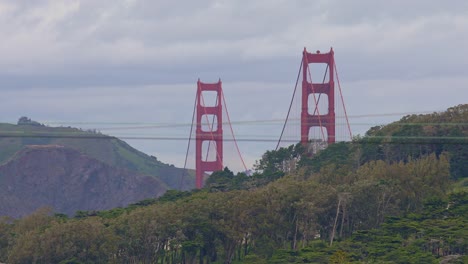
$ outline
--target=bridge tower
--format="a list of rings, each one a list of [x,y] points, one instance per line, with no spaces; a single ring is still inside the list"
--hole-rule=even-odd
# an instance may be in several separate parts
[[[335,109],[334,76],[334,53],[332,47],[328,53],[320,53],[318,50],[317,53],[309,53],[304,47],[302,63],[302,74],[303,78],[302,83],[301,131],[301,143],[306,145],[309,141],[309,132],[312,127],[317,127],[321,129],[326,128],[327,143],[330,144],[335,142]],[[317,82],[313,82],[313,80],[319,80],[320,76],[311,76],[310,72],[309,65],[314,63],[318,63],[327,64],[328,74],[328,82],[319,83]],[[328,98],[328,113],[320,113],[318,107],[318,100],[315,98],[320,98],[319,94],[326,94]],[[309,109],[309,100],[314,100],[315,109]],[[309,95],[313,95],[312,99]]]
[[[198,80],[197,85],[196,126],[196,188],[203,188],[203,177],[206,172],[211,172],[218,171],[223,169],[223,146],[222,113],[222,83],[220,79],[217,83],[204,83]],[[216,100],[215,105],[207,106],[202,92],[208,92],[206,91],[216,93]],[[210,155],[204,151],[208,152],[212,148],[216,149],[216,153],[214,158],[210,159]]]

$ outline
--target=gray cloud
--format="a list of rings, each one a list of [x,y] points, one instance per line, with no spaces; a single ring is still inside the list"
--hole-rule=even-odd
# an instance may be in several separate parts
[[[145,1],[141,0],[111,1],[72,0],[68,1],[37,0],[31,1],[0,1],[0,90],[0,121],[14,122],[20,115],[28,115],[39,120],[54,121],[91,122],[139,123],[190,122],[196,78],[206,81],[223,80],[226,98],[234,120],[278,119],[285,115],[295,80],[303,48],[326,51],[333,45],[349,114],[382,113],[441,110],[455,104],[464,103],[463,98],[468,98],[467,82],[468,64],[468,2],[463,0],[446,2],[421,0],[413,1],[340,1],[336,0],[300,1],[275,0],[235,1],[208,0],[198,1]],[[151,142],[134,141],[135,146],[164,159],[165,152],[170,162],[180,166],[185,143]],[[272,127],[238,125],[235,129],[240,135],[260,135],[271,137],[280,133],[281,124]],[[271,143],[240,143],[251,163],[267,149],[275,148]],[[392,121],[400,116],[355,119],[355,124],[366,123],[353,129],[362,134],[370,125],[380,121]],[[189,132],[184,129],[161,131],[180,135]],[[160,133],[152,130],[127,133]]]
[[[132,67],[141,68],[151,68],[162,71],[179,67],[190,71],[215,65],[227,65],[242,70],[239,66],[264,62],[268,65],[291,63],[298,57],[303,46],[308,46],[313,50],[334,47],[348,63],[361,61],[371,69],[377,64],[406,64],[427,70],[426,58],[428,54],[439,63],[463,65],[463,61],[453,51],[467,55],[464,48],[468,41],[467,5],[465,1],[452,1],[450,5],[441,2],[413,1],[307,1],[205,1],[168,3],[164,1],[42,1],[24,4],[4,2],[1,8],[1,31],[5,37],[0,52],[4,72],[23,73],[68,74],[72,73],[81,74],[88,68],[95,69],[103,68],[109,71],[127,70]]]

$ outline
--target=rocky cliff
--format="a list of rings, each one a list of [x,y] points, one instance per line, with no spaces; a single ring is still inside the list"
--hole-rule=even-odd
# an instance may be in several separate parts
[[[164,183],[153,177],[143,175],[123,169],[117,168],[90,157],[74,149],[57,145],[29,145],[20,150],[9,160],[0,166],[0,216],[20,217],[30,213],[41,207],[48,206],[52,207],[55,212],[72,215],[78,210],[100,210],[123,206],[144,199],[158,196],[165,192],[166,188]]]

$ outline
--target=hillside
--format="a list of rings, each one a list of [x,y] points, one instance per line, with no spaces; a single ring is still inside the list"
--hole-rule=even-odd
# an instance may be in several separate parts
[[[140,175],[123,169],[118,169],[83,154],[74,149],[55,145],[31,145],[24,148],[7,162],[0,167],[0,216],[20,217],[31,213],[41,207],[52,207],[55,212],[72,215],[79,210],[101,210],[124,206],[148,198],[156,197],[164,193],[166,189],[164,184],[159,180],[153,177]]]
[[[435,112],[431,114],[409,115],[404,117],[400,120],[384,126],[379,126],[371,128],[366,134],[361,143],[365,144],[363,148],[363,160],[378,159],[382,159],[390,161],[395,161],[404,160],[409,157],[418,157],[432,153],[438,155],[443,152],[451,153],[451,174],[454,179],[460,178],[468,176],[468,166],[466,162],[468,159],[468,104],[451,107],[443,112]]]
[[[462,162],[468,146],[465,134],[466,129],[465,106],[458,106],[447,111],[454,117],[443,122],[434,120],[404,123],[407,119],[432,116],[406,117],[389,125],[371,129],[366,135],[351,142],[337,143],[311,157],[300,144],[265,153],[257,164],[255,173],[251,176],[240,173],[236,175],[227,168],[211,175],[204,189],[187,192],[171,191],[156,199],[148,199],[126,207],[68,218],[42,210],[16,221],[0,220],[0,261],[11,263],[206,263],[445,263],[466,263],[468,253],[467,222],[468,180],[466,173],[466,161]],[[417,126],[440,126],[440,132],[435,139]],[[434,113],[432,117],[445,116],[447,113]],[[407,128],[418,133],[408,134]],[[461,134],[452,136],[457,129]]]
[[[468,177],[468,104],[448,108],[446,111],[426,114],[404,116],[401,120],[382,126],[376,126],[369,129],[364,136],[355,138],[352,142],[343,142],[332,145],[315,156],[301,159],[299,166],[306,167],[314,172],[320,172],[326,168],[345,173],[350,170],[355,170],[365,163],[381,160],[389,163],[400,162],[405,162],[432,154],[439,156],[443,153],[447,153],[450,157],[450,173],[452,179]]]
[[[87,155],[114,167],[125,169],[142,174],[153,176],[163,182],[168,189],[179,189],[181,176],[183,175],[183,170],[162,162],[133,148],[123,141],[117,138],[97,133],[69,127],[47,127],[33,121],[28,122],[19,122],[19,125],[0,123],[0,164],[6,161],[25,146],[30,145],[59,145],[74,148]],[[194,173],[189,170],[184,180],[183,189],[190,189],[194,187]]]

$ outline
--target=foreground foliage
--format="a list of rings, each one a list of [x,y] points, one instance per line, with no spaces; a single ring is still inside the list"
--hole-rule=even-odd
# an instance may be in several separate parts
[[[320,240],[313,241],[299,251],[283,250],[277,251],[268,263],[349,263],[438,263],[442,260],[453,259],[449,263],[467,263],[468,239],[468,192],[451,194],[447,199],[437,199],[429,201],[421,213],[410,213],[402,217],[389,217],[379,229],[359,231],[350,238],[339,242],[330,247]]]
[[[4,220],[0,226],[1,241],[0,260],[12,263],[219,263],[245,262],[269,259],[268,263],[284,263],[284,257],[295,261],[299,257],[301,262],[319,262],[346,257],[352,260],[376,259],[388,256],[388,249],[399,250],[417,249],[429,259],[454,253],[466,254],[466,241],[463,227],[466,223],[466,192],[448,199],[438,198],[423,208],[423,201],[436,197],[443,197],[449,183],[449,162],[445,156],[430,155],[419,159],[402,163],[369,162],[345,177],[335,179],[332,184],[323,181],[321,174],[304,175],[300,173],[291,174],[262,187],[246,190],[219,191],[219,188],[210,188],[197,192],[171,192],[157,200],[142,202],[138,205],[102,212],[81,212],[74,218],[70,219],[63,215],[53,215],[45,209],[20,220]],[[372,230],[380,225],[390,215],[395,217],[388,220],[382,229]],[[421,214],[411,214],[424,208]],[[232,173],[226,169],[223,174]],[[441,250],[435,250],[437,244]],[[439,242],[430,241],[437,238]]]

